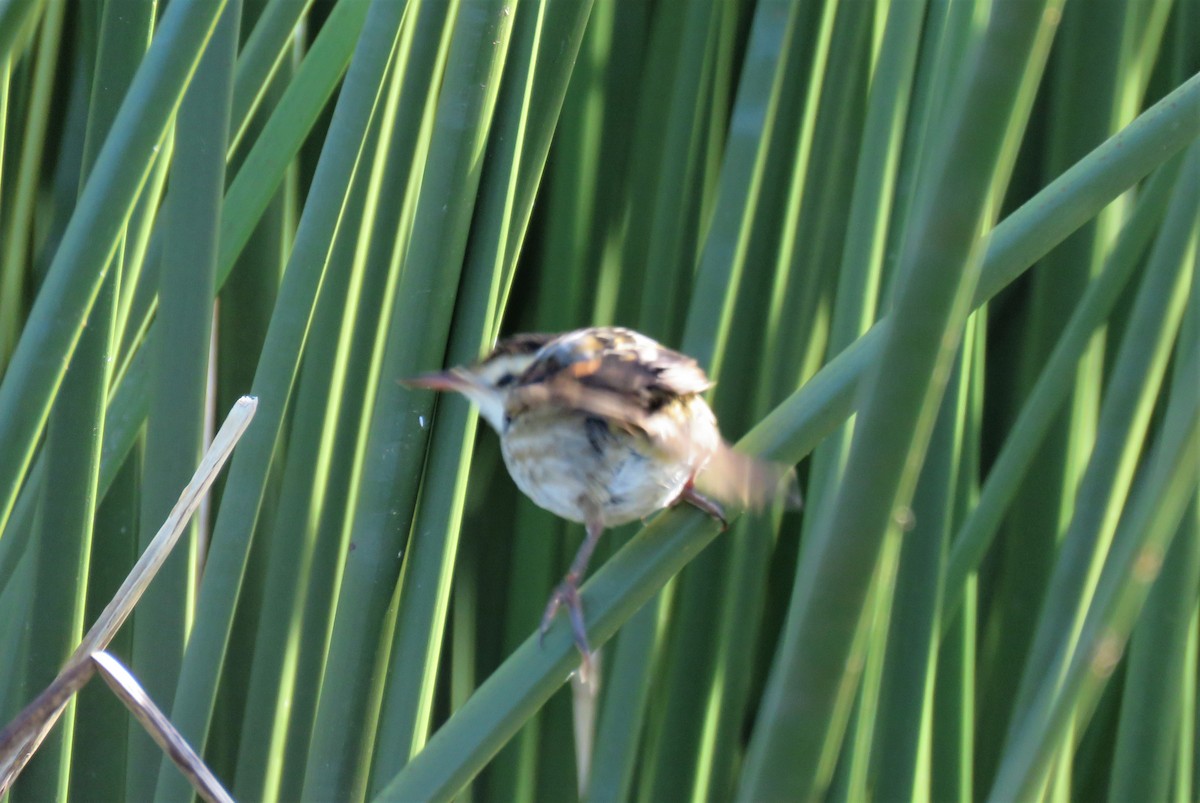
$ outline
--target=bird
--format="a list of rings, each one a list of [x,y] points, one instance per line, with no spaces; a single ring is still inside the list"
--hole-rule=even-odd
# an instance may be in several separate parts
[[[697,361],[629,328],[602,326],[557,333],[526,333],[504,338],[478,362],[404,380],[407,386],[460,393],[476,405],[481,416],[500,437],[503,460],[517,487],[542,509],[585,526],[586,535],[568,571],[549,598],[538,632],[543,638],[561,606],[566,609],[576,645],[582,657],[582,674],[589,673],[592,658],[579,591],[594,549],[605,529],[650,516],[662,509],[689,502],[727,528],[724,504],[760,509],[780,499],[789,508],[799,507],[800,497],[794,468],[737,452],[721,436],[716,417],[703,395],[713,385]]]

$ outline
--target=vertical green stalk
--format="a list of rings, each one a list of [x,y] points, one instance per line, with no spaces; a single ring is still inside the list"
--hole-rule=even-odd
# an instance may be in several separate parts
[[[400,43],[398,76],[404,79],[397,107],[400,112],[388,146],[387,167],[367,257],[369,273],[360,300],[346,311],[356,316],[347,384],[360,389],[342,413],[338,426],[349,445],[334,455],[334,463],[351,466],[346,486],[335,485],[337,507],[331,507],[322,515],[321,530],[337,539],[324,548],[337,550],[335,582],[331,587],[319,586],[305,614],[306,640],[311,642],[310,672],[316,670],[311,683],[322,684],[322,666],[311,666],[314,659],[325,664],[325,678],[330,678],[328,651],[336,606],[341,595],[356,593],[342,582],[346,563],[357,549],[349,523],[363,480],[373,464],[363,460],[368,448],[373,407],[381,384],[388,384],[391,373],[385,373],[386,328],[390,323],[403,267],[402,256],[411,241],[423,167],[435,136],[434,118],[458,5],[425,1],[412,7],[404,25],[410,31]],[[315,691],[303,693],[308,719],[289,736],[289,763],[301,770],[283,781],[283,799],[292,788],[298,796],[311,741],[305,729],[313,730],[318,712]],[[381,689],[377,674],[366,702],[372,720],[358,724],[354,737],[368,743],[375,729]],[[357,780],[365,785],[369,752],[363,752]],[[395,615],[392,610],[380,628],[389,633]],[[404,114],[407,108],[420,109],[420,114]],[[309,638],[320,627],[319,639]],[[372,594],[372,589],[362,589],[361,593]],[[374,646],[378,656],[387,655]]]
[[[1200,474],[1200,348],[1194,339],[1181,350],[1185,367],[1171,393],[1159,435],[1148,456],[1146,480],[1135,489],[1126,518],[1122,522],[1077,642],[1062,642],[1054,657],[1054,667],[1042,680],[1025,715],[1014,723],[1014,736],[1004,754],[989,800],[1027,798],[1045,785],[1052,758],[1071,746],[1071,726],[1086,727],[1101,693],[1110,678],[1171,542],[1195,495]],[[1197,231],[1193,228],[1187,261],[1195,260]],[[1191,264],[1182,273],[1191,274]]]
[[[382,366],[382,380],[374,402],[365,459],[371,470],[364,477],[356,502],[351,537],[354,548],[347,558],[305,782],[305,795],[319,799],[347,795],[360,798],[366,791],[378,700],[375,654],[388,603],[404,558],[410,558],[403,541],[412,520],[427,432],[418,421],[431,415],[433,396],[399,386],[393,379],[411,376],[440,363],[444,357],[470,219],[480,176],[478,163],[490,125],[515,5],[473,0],[458,9],[446,73],[439,99],[435,127],[395,302],[389,320]],[[431,541],[433,553],[445,554]]]
[[[744,799],[818,796],[827,785],[857,675],[849,665],[851,642],[884,537],[907,509],[932,425],[931,411],[941,397],[951,353],[968,311],[982,254],[978,235],[993,182],[1003,185],[1026,119],[1014,113],[1022,81],[1041,72],[1052,26],[1043,24],[1044,3],[997,9],[979,50],[958,90],[951,125],[939,153],[930,160],[930,196],[914,219],[915,227],[897,269],[906,281],[896,295],[891,325],[877,365],[867,376],[846,475],[835,504],[815,532],[816,545],[798,575],[788,623],[747,758],[739,794]]]
[[[891,621],[892,597],[894,592],[901,548],[901,533],[889,533],[884,542],[864,603],[852,644],[852,652],[865,655],[860,686],[851,711],[852,730],[843,737],[843,747],[829,785],[828,795],[833,803],[861,799],[870,795],[871,747],[874,738],[880,701],[881,681],[886,653],[884,648]]]
[[[181,0],[170,7],[122,105],[53,260],[0,387],[0,452],[12,457],[0,463],[0,529],[7,523],[22,479],[30,463],[34,447],[90,309],[102,282],[122,229],[154,159],[154,149],[164,133],[224,3],[220,0]]]
[[[396,66],[402,82],[398,98],[390,99],[398,112],[409,108],[422,110],[410,115],[400,114],[391,127],[379,197],[372,215],[364,216],[362,226],[355,258],[366,260],[361,288],[351,288],[343,314],[348,319],[337,346],[344,377],[335,380],[350,392],[342,394],[331,428],[328,482],[318,520],[312,574],[295,579],[306,587],[298,649],[295,688],[289,702],[285,752],[278,782],[278,800],[296,799],[301,796],[331,635],[348,549],[354,550],[347,524],[367,465],[363,463],[373,404],[380,382],[387,379],[382,375],[383,329],[388,323],[401,268],[399,257],[410,240],[415,200],[432,134],[431,119],[445,65],[445,40],[449,37],[456,6],[428,1],[413,7],[404,20]]]
[[[463,399],[445,399],[432,436],[425,482],[400,586],[399,605],[370,783],[372,793],[377,790],[423,746],[428,737],[444,627],[477,420]],[[491,342],[501,317],[500,301],[507,294],[503,278],[512,276],[506,240],[510,233],[539,47],[545,15],[544,2],[501,12],[516,16],[513,26],[500,29],[492,46],[499,54],[491,75],[504,74],[505,82],[495,99],[494,122],[489,126],[485,114],[482,129],[490,132],[496,172],[486,170],[481,178],[472,231],[472,247],[468,249],[456,305],[455,324],[448,345],[447,362],[454,365],[473,361]],[[553,125],[554,118],[536,121],[537,125]],[[513,69],[504,72],[506,61]]]
[[[909,204],[908,198],[892,198],[906,126],[907,102],[911,89],[925,7],[923,2],[891,5],[879,57],[871,79],[862,144],[858,156],[835,291],[827,350],[833,354],[846,348],[875,322],[884,274],[884,261],[894,203],[902,209]],[[815,451],[810,469],[805,527],[811,529],[834,496],[825,490],[838,487],[853,427],[846,423]],[[854,720],[854,736],[847,741],[846,769],[851,779],[847,793],[854,796],[857,783],[865,783],[870,753],[851,746],[870,746],[874,706],[861,705]],[[871,593],[884,598],[865,607],[865,617],[886,616],[890,605],[891,585]],[[878,690],[869,690],[882,667],[882,654],[872,655],[868,660],[863,691],[874,697]],[[778,358],[764,360],[763,381],[780,390],[783,386],[771,366],[778,365]],[[793,246],[796,262],[790,265],[789,276],[803,275],[805,262],[799,260],[810,251]],[[783,353],[804,354],[804,344],[780,337]],[[877,583],[895,574],[893,569],[879,569]],[[871,626],[865,620],[859,627]]]
[[[1094,331],[1108,319],[1142,259],[1166,211],[1182,160],[1177,158],[1168,162],[1154,175],[1140,195],[1134,212],[1109,254],[1104,270],[1091,282],[1077,304],[993,462],[977,502],[960,525],[946,569],[946,615],[952,617],[971,574],[977,571],[1010,505],[1046,431],[1050,428],[1074,382],[1074,367],[1087,347]]]
[[[801,293],[791,287],[809,280],[795,272],[802,251],[798,237],[801,222],[808,207],[804,193],[810,171],[816,127],[824,89],[824,77],[829,61],[838,4],[832,2],[812,3],[807,16],[793,16],[788,25],[797,28],[789,36],[788,72],[804,76],[803,104],[789,98],[789,92],[780,101],[785,112],[789,105],[800,106],[793,113],[797,118],[793,138],[775,146],[790,151],[791,175],[785,209],[783,213],[774,280],[766,315],[765,326],[767,345],[760,364],[775,366],[785,364],[784,350],[792,351],[794,344],[786,343],[780,335],[788,310],[795,310]],[[760,399],[793,389],[802,375],[772,370],[760,380]],[[803,324],[792,323],[796,331],[803,331]],[[810,25],[814,32],[802,36]],[[813,343],[813,352],[821,347]]]
[[[227,140],[227,149],[230,153],[236,149],[264,98],[268,97],[273,80],[292,48],[289,44],[296,35],[298,26],[311,5],[312,0],[270,0],[258,16],[254,28],[239,51],[231,102],[230,125]]]
[[[1066,727],[1063,701],[1080,692],[1079,665],[1101,661],[1091,655],[1097,636],[1088,626],[1101,626],[1104,605],[1113,603],[1112,570],[1105,570],[1119,560],[1132,560],[1119,540],[1132,513],[1118,530],[1118,521],[1143,441],[1190,286],[1200,188],[1200,154],[1194,147],[1182,172],[1168,216],[1154,248],[1117,357],[1100,417],[1099,436],[1079,490],[1080,503],[1065,537],[1021,684],[1013,723],[993,795],[1002,794],[1004,789],[1031,789],[1044,782],[1045,758],[1030,759],[1031,749],[1055,751]],[[1149,481],[1139,489],[1139,503],[1163,489]],[[1164,451],[1186,449],[1186,436],[1177,435]],[[1188,391],[1175,391],[1171,398],[1186,407]],[[1168,507],[1155,511],[1161,526],[1169,521]],[[1176,472],[1171,481],[1176,486],[1189,472]],[[1185,344],[1183,353],[1196,358],[1191,344]],[[1057,703],[1050,711],[1049,696]],[[1168,526],[1173,533],[1178,521]]]
[[[261,603],[255,608],[258,619],[240,733],[257,733],[257,739],[240,739],[234,792],[242,799],[280,800],[286,771],[286,750],[289,733],[311,725],[312,703],[319,690],[320,673],[301,657],[312,653],[305,613],[311,599],[328,598],[328,588],[337,572],[337,533],[320,526],[323,516],[345,513],[344,506],[329,509],[331,490],[340,483],[330,473],[339,403],[351,401],[345,385],[346,351],[354,320],[345,314],[362,288],[364,252],[370,237],[359,240],[363,210],[368,185],[378,178],[377,170],[358,172],[345,213],[347,225],[339,231],[330,262],[354,267],[328,275],[323,283],[296,392],[296,400],[279,493],[278,509],[264,545],[269,558],[261,583]]]
[[[6,368],[17,345],[26,291],[25,285],[36,200],[37,184],[46,138],[54,76],[57,70],[65,4],[62,0],[45,0],[34,68],[32,93],[27,102],[25,120],[11,210],[4,233],[4,246],[0,251],[3,267],[0,277],[0,372]],[[15,35],[22,24],[21,16],[31,14],[35,2],[11,3],[5,10],[13,12],[2,20],[12,28],[0,27],[5,33],[0,36]],[[4,103],[7,119],[9,73],[13,65],[14,53],[5,53],[5,82]],[[4,506],[0,504],[0,532],[4,531]]]
[[[0,59],[14,60],[21,55],[16,48],[21,35],[27,32],[27,28],[37,16],[39,11],[43,11],[47,0],[14,0],[0,7]]]
[[[978,326],[971,324],[967,330],[931,436],[929,450],[914,493],[912,507],[913,525],[903,536],[883,669],[872,759],[872,787],[882,793],[910,799],[930,798],[930,747],[945,560],[962,469],[965,420]]]
[[[28,702],[22,685],[28,656],[28,643],[31,637],[25,624],[29,619],[34,597],[33,587],[36,574],[35,554],[31,551],[17,568],[9,587],[0,593],[0,606],[12,615],[0,620],[0,645],[5,655],[12,656],[13,660],[5,664],[0,671],[0,715],[6,722],[21,711]]]
[[[941,626],[944,633],[937,652],[936,687],[933,691],[934,718],[932,728],[929,795],[931,799],[966,802],[973,799],[973,779],[975,716],[976,616],[977,604],[976,583],[972,580],[962,593],[963,601],[958,614],[950,617],[950,624]],[[978,502],[981,453],[984,432],[985,364],[989,313],[985,307],[973,315],[975,352],[971,357],[971,372],[967,393],[963,456],[959,464],[952,525],[956,530],[969,509]],[[947,618],[944,590],[938,624]]]
[[[692,235],[706,154],[697,123],[706,113],[723,25],[732,24],[718,4],[686,3],[687,15],[672,72],[676,77],[665,103],[660,162],[649,228],[638,327],[672,345],[676,341],[685,312],[689,319],[696,317],[695,309],[683,309],[675,297],[692,287],[695,254],[705,243]],[[643,654],[643,661],[659,651],[660,694],[656,696],[642,751],[642,791],[653,798],[695,794],[696,785],[705,786],[712,768],[705,746],[704,716],[711,708],[714,653],[705,623],[714,621],[718,599],[712,589],[719,587],[726,565],[721,556],[729,542],[722,543],[695,562],[668,593],[675,597],[655,605],[638,626],[654,632],[657,626],[655,610],[669,604],[672,610],[658,648]],[[742,198],[748,203],[757,203],[765,189],[757,188]],[[773,127],[761,132],[757,145],[768,141],[777,131]],[[753,226],[753,218],[742,218],[747,228]],[[749,242],[749,230],[737,232]],[[636,738],[637,732],[622,735],[624,739]],[[720,299],[704,299],[707,304],[719,303]]]
[[[1013,707],[1014,724],[1030,716],[1034,694],[1043,684],[1063,670],[1051,662],[1061,649],[1073,650],[1116,527],[1150,421],[1157,390],[1163,380],[1171,347],[1185,307],[1191,272],[1187,251],[1200,203],[1200,152],[1194,148],[1181,174],[1165,223],[1151,254],[1113,370],[1099,420],[1098,437],[1077,492],[1078,502],[1058,555]]]
[[[606,226],[618,210],[607,208],[596,198],[605,186],[604,177],[616,174],[603,172],[601,150],[604,144],[601,134],[611,120],[611,89],[602,82],[611,52],[602,44],[610,40],[618,3],[600,0],[595,17],[589,23],[581,57],[569,72],[570,80],[560,124],[554,132],[554,163],[544,176],[541,187],[524,189],[523,194],[539,191],[546,221],[541,247],[545,263],[558,266],[556,274],[561,277],[552,287],[542,284],[538,289],[537,320],[521,325],[555,332],[567,329],[583,316],[588,316],[592,290],[588,282],[597,270],[598,246]]]
[[[80,695],[77,709],[71,767],[71,789],[84,790],[97,799],[116,800],[125,797],[126,775],[127,731],[139,726],[119,699],[105,687],[88,685]],[[110,492],[99,506],[96,513],[88,579],[88,597],[85,623],[95,622],[124,580],[128,569],[137,560],[136,541],[142,461],[140,449],[135,448],[118,474]],[[107,648],[114,654],[129,655],[132,632],[127,628],[117,633]]]
[[[543,210],[546,231],[538,240],[545,261],[556,263],[557,247],[589,257],[576,263],[578,268],[564,276],[568,283],[543,282],[535,307],[506,323],[507,328],[552,330],[570,325],[573,314],[594,301],[582,276],[591,275],[589,240],[601,238],[603,222],[611,211],[601,203],[586,212],[595,215],[594,221],[577,219],[599,184],[587,192],[565,186],[560,171],[545,171],[552,142],[557,155],[579,151],[577,170],[593,166],[592,149],[600,146],[588,128],[603,112],[594,94],[598,60],[607,52],[596,41],[605,42],[615,5],[585,3],[549,3],[541,27],[522,156],[518,168],[516,195],[505,247],[500,307],[505,312],[536,200]],[[478,606],[479,633],[494,633],[495,656],[481,656],[476,666],[488,666],[515,650],[536,625],[569,546],[564,537],[569,528],[517,493],[506,476],[495,440],[489,432],[483,436],[481,452],[492,454],[492,462],[475,460],[477,480],[491,476],[491,495],[512,503],[512,531],[491,531],[496,518],[490,499],[467,521],[490,531],[479,547],[481,566],[495,567],[507,562],[507,571],[478,573],[481,584],[491,578],[507,585],[504,593]],[[530,721],[515,742],[493,762],[486,793],[497,799],[532,800],[543,784],[554,781],[542,739],[544,716]],[[503,94],[526,91],[522,82],[505,79],[494,141],[508,142],[517,108],[503,100]],[[595,182],[595,174],[578,177],[570,170],[571,181]],[[525,58],[525,47],[514,41],[513,55]],[[494,616],[503,605],[503,622],[498,628]],[[496,172],[501,176],[509,169],[501,163]],[[582,240],[571,234],[580,225]],[[493,192],[492,209],[498,206],[498,196]],[[500,318],[491,336],[499,335]],[[510,59],[510,67],[524,64]]]
[[[372,4],[365,30],[341,93],[301,220],[251,389],[261,399],[255,423],[242,440],[231,467],[199,593],[195,621],[180,672],[172,720],[194,747],[201,748],[206,740],[233,619],[266,480],[321,283],[352,180],[359,165],[365,132],[379,105],[387,69],[407,5],[380,0]],[[173,765],[164,758],[155,792],[156,800],[186,795],[186,784]]]
[[[343,74],[369,7],[369,0],[340,0],[333,8],[292,80],[230,182],[223,205],[216,286],[223,287],[262,216],[274,198],[286,172]],[[146,332],[158,297],[153,261],[139,283],[127,315],[132,324],[127,330],[122,346],[122,356],[140,353],[139,342],[152,341],[154,336]],[[254,73],[261,62],[241,66],[240,62],[234,82],[245,84],[266,80],[264,75]],[[231,129],[244,128],[249,122],[234,116],[239,110],[236,106],[231,113]],[[123,381],[120,390],[129,397],[146,393],[142,387],[126,388]]]
[[[654,173],[655,182],[646,248],[639,318],[646,334],[669,342],[674,339],[683,310],[678,302],[678,290],[682,259],[691,253],[683,241],[686,217],[695,213],[690,207],[699,175],[700,126],[709,84],[701,77],[710,74],[723,6],[720,2],[688,2],[677,11],[682,18],[673,20],[681,29],[677,57],[670,71],[676,77],[665,103],[664,128],[653,133],[660,142],[674,144],[663,149]]]
[[[20,298],[19,286],[24,282],[24,266],[4,259],[0,264],[0,371],[6,365],[12,344],[17,341],[19,324],[22,317],[18,302]],[[8,134],[9,96],[10,98],[12,57],[6,54],[0,57],[0,210],[5,210],[7,205],[4,201],[4,163],[5,145]],[[0,230],[3,230],[3,218],[0,216]]]
[[[136,205],[132,211],[126,233],[122,288],[118,302],[115,335],[119,344],[139,341],[149,320],[133,321],[134,326],[130,326],[130,313],[138,291],[158,276],[157,269],[163,255],[162,235],[156,238],[157,225],[165,187],[173,157],[175,138],[172,132],[168,132],[159,147],[158,156]],[[115,352],[116,364],[114,378],[119,382],[128,364],[129,350],[123,346]]]
[[[45,450],[47,466],[35,528],[37,573],[31,628],[36,637],[31,639],[26,696],[31,698],[52,680],[83,634],[93,519],[96,503],[101,441],[104,425],[104,404],[107,395],[117,288],[121,271],[113,270],[98,294],[62,382],[62,391],[50,414]],[[13,790],[16,795],[33,799],[67,799],[76,705],[70,703],[57,726],[50,733]]]
[[[1174,801],[1192,800],[1196,782],[1197,758],[1196,754],[1197,736],[1197,694],[1198,662],[1197,655],[1200,644],[1200,617],[1194,609],[1189,623],[1185,654],[1185,668],[1180,697],[1181,719],[1178,743],[1175,751],[1176,765],[1172,792]]]
[[[733,114],[733,120],[762,121],[757,125],[733,128],[729,137],[712,222],[697,267],[681,348],[716,376],[720,371],[719,359],[728,336],[737,294],[728,290],[738,287],[744,267],[750,229],[748,222],[754,218],[769,142],[768,134],[785,82],[784,61],[779,54],[785,52],[789,36],[794,35],[793,19],[799,12],[800,5],[771,1],[758,5],[751,35],[752,42],[748,52],[754,56],[744,67]]]
[[[991,777],[1016,690],[1017,676],[1010,668],[1026,658],[1039,609],[1053,565],[1056,545],[1062,537],[1075,500],[1073,495],[1095,435],[1105,351],[1103,333],[1097,333],[1075,369],[1075,382],[1067,402],[1026,473],[1024,482],[1007,521],[1002,542],[1003,568],[997,580],[998,616],[988,627],[996,636],[986,646],[988,656],[982,675],[980,777],[985,784]],[[1125,78],[1115,55],[1120,53],[1127,3],[1113,1],[1095,9],[1069,3],[1065,8],[1061,35],[1054,55],[1057,62],[1048,83],[1050,126],[1046,135],[1046,172],[1055,176],[1116,130],[1119,120],[1117,107],[1120,85]],[[1032,273],[1032,301],[1021,347],[1018,387],[1031,388],[1089,279],[1099,273],[1105,250],[1109,247],[1122,213],[1098,216],[1052,251]]]
[[[1177,702],[1192,681],[1186,674],[1188,638],[1200,577],[1200,508],[1195,497],[1165,556],[1161,573],[1155,582],[1131,643],[1108,794],[1112,800],[1129,799],[1167,800],[1170,796],[1172,774],[1178,771],[1177,743],[1186,742],[1183,727],[1190,722]]]
[[[379,221],[395,217],[381,212],[381,196],[390,177],[385,171],[389,132],[393,132],[401,95],[392,84],[383,113],[371,121],[364,150],[371,155],[369,170],[357,170],[329,262],[350,267],[327,276],[322,286],[296,394],[295,411],[282,479],[277,517],[271,526],[266,548],[270,558],[265,571],[242,732],[260,731],[262,738],[240,741],[235,792],[242,798],[278,800],[287,775],[299,772],[286,766],[289,734],[310,727],[321,674],[310,658],[314,652],[309,624],[316,619],[320,624],[322,648],[326,621],[307,608],[321,600],[325,609],[340,568],[335,552],[341,546],[336,529],[321,525],[329,516],[345,517],[345,473],[331,473],[337,454],[338,419],[357,400],[347,384],[347,374],[355,369],[349,357],[357,326],[374,332],[381,300],[378,293],[364,295],[364,289],[388,274],[388,260],[369,257],[379,249],[375,234],[384,230]],[[414,17],[405,18],[405,36],[411,36]],[[393,69],[388,80],[396,82],[401,71]],[[339,447],[352,451],[353,437]],[[361,358],[357,363],[367,367],[371,361]]]
[[[788,81],[788,64],[802,44],[799,20],[803,17],[801,6],[767,3],[757,6],[731,119],[754,124],[733,126],[726,137],[710,227],[700,248],[695,276],[671,279],[676,286],[692,286],[681,348],[707,366],[712,378],[718,379],[724,338],[728,337],[750,245],[756,210],[761,201],[769,149],[781,133],[779,110]],[[711,584],[720,582],[721,556],[713,552],[682,579],[680,587],[665,590],[661,599],[638,616],[618,650],[613,683],[649,690],[655,657],[662,658],[664,693],[657,700],[645,741],[650,747],[642,783],[652,795],[677,794],[695,782],[703,786],[712,768],[701,746],[714,734],[701,728],[708,706],[701,700],[712,680],[704,634],[693,623],[713,618]],[[598,741],[595,789],[607,788],[617,796],[628,786],[639,749],[639,727],[628,731],[617,715],[634,700],[627,700],[622,708],[605,709]],[[672,244],[664,231],[679,226],[679,213],[662,208],[649,239],[649,254],[660,254],[648,265],[650,272],[668,274],[670,266],[659,264],[663,254],[682,249],[683,243]],[[719,30],[706,34],[696,42],[682,41],[683,55],[712,64]],[[662,318],[666,302],[647,298],[642,304],[642,328],[669,335]],[[668,279],[647,277],[659,297]],[[670,198],[677,181],[658,188],[659,198]],[[733,24],[732,19],[716,15],[708,26]],[[689,160],[695,164],[706,156],[696,149]],[[661,619],[665,605],[671,605],[672,619]],[[681,74],[696,73],[681,60]],[[688,769],[703,761],[699,774]],[[681,591],[678,604],[669,598]],[[661,626],[670,620],[670,631]]]
[[[46,446],[46,482],[42,485],[40,509],[35,524],[37,577],[31,626],[36,636],[30,642],[28,696],[32,696],[51,680],[83,634],[84,619],[105,407],[110,381],[116,302],[121,284],[120,250],[112,257],[117,264],[103,284],[63,380],[61,394],[50,415]],[[123,93],[137,68],[142,50],[135,48],[115,49],[112,40],[117,31],[110,27],[97,59],[96,71],[111,80],[94,82],[83,157],[82,174],[85,179],[92,172],[101,141],[109,132]],[[58,727],[50,732],[15,791],[31,798],[66,798],[69,789],[76,707],[73,702],[65,711]],[[149,15],[129,14],[134,41],[148,38]],[[44,22],[44,31],[54,24],[54,16]],[[52,59],[56,45],[48,51]]]
[[[815,342],[809,337],[821,318],[826,318],[838,280],[836,269],[845,255],[846,239],[872,240],[848,226],[855,183],[841,178],[855,172],[861,147],[870,76],[870,29],[876,8],[870,3],[831,3],[827,5],[830,13],[836,12],[828,42],[829,53],[813,66],[802,126],[797,133],[797,160],[792,191],[799,194],[791,205],[796,218],[784,225],[791,229],[785,236],[790,259],[788,274],[777,274],[770,334],[774,338],[771,364],[779,366],[768,386],[768,400],[782,398],[813,372],[819,360],[824,337]],[[868,297],[862,301],[873,308],[874,304]],[[781,309],[792,310],[791,314],[779,314]],[[827,266],[826,270],[815,270],[812,266]]]
[[[179,109],[175,129],[175,164],[163,213],[164,248],[159,276],[159,336],[154,345],[141,500],[139,549],[145,549],[191,476],[204,450],[203,433],[208,375],[218,225],[225,178],[225,143],[228,127],[234,56],[238,40],[241,2],[233,0],[226,6]],[[171,705],[193,612],[197,553],[197,530],[194,522],[181,543],[163,566],[135,614],[131,667],[152,699],[163,709]],[[141,728],[130,729],[126,795],[133,799],[148,799],[153,792],[154,770],[162,759],[161,750]],[[124,3],[110,2],[115,14],[128,14]],[[143,21],[147,35],[153,20],[148,12]]]
[[[529,500],[522,496],[514,502],[513,533],[509,548],[510,564],[501,647],[503,656],[511,655],[527,638],[539,620],[546,604],[546,589],[552,588],[562,563],[562,554],[566,549],[562,523],[548,517]],[[539,750],[547,718],[544,711],[526,721],[519,733],[490,763],[491,773],[487,790],[496,799],[533,802],[536,798],[538,781],[544,777],[545,758]]]

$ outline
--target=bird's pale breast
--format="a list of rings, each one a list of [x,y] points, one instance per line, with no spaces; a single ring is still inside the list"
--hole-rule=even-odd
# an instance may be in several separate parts
[[[646,438],[612,425],[603,418],[555,408],[527,411],[511,421],[502,436],[502,449],[506,465],[517,486],[539,506],[570,521],[585,522],[591,516],[598,516],[607,527],[645,517],[675,501],[689,480],[704,466],[720,439],[713,418],[705,403],[697,397],[693,401],[704,407],[695,414],[678,416],[681,429],[670,449],[658,448]]]

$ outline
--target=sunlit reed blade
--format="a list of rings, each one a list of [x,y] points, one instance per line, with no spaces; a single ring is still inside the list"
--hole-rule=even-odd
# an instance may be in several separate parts
[[[7,790],[55,723],[73,692],[65,689],[81,687],[77,677],[80,665],[87,665],[89,656],[106,648],[172,550],[189,521],[252,419],[257,407],[257,398],[245,396],[237,401],[166,520],[111,601],[68,660],[64,668],[48,688],[0,733],[0,796]]]

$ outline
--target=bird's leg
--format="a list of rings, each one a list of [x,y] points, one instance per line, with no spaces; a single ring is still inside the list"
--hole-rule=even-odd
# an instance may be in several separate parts
[[[604,529],[602,522],[592,519],[586,524],[586,536],[575,557],[567,574],[551,595],[540,624],[539,638],[543,638],[560,606],[565,604],[576,645],[582,655],[581,676],[585,680],[591,676],[591,652],[587,636],[579,593],[579,584],[584,576],[589,562],[596,545]]]
[[[695,489],[693,481],[689,480],[671,506],[677,505],[681,502],[687,502],[719,522],[722,532],[727,530],[728,526],[723,507],[717,502],[702,494]]]

